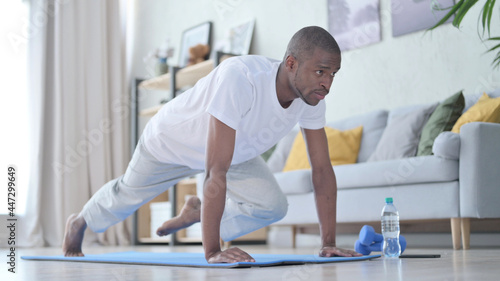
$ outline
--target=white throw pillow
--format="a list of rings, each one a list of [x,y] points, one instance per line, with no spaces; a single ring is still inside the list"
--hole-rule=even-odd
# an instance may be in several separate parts
[[[375,151],[368,160],[368,162],[375,161],[379,161],[412,157],[416,155],[421,132],[423,127],[432,113],[438,105],[438,103],[422,107],[421,107],[408,113],[395,116],[389,120],[388,124],[384,131]]]

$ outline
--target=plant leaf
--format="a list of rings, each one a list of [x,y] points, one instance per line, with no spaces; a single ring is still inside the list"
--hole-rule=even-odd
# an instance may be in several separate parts
[[[454,14],[455,16],[452,23],[456,28],[460,28],[460,24],[467,13],[479,0],[457,0],[456,4],[449,8],[445,8],[445,9],[433,7],[433,9],[441,11],[449,9],[451,10],[437,23],[432,27],[427,29],[428,31],[432,30],[448,21]],[[490,34],[491,21],[494,7],[496,3],[496,0],[486,0],[481,11],[480,18],[482,23],[483,31],[483,37],[486,30],[488,31],[488,38]],[[499,49],[492,63],[495,68],[500,68],[500,44],[496,44],[486,52],[491,52]],[[490,37],[485,40],[492,41],[500,41],[500,37]]]
[[[496,0],[492,0],[490,5],[489,8],[489,14],[487,23],[488,25],[488,37],[490,34],[491,18],[492,18],[493,10],[495,3]]]
[[[500,67],[500,52],[498,52],[496,57],[493,61],[492,63],[493,67],[497,68]]]
[[[484,35],[484,31],[486,26],[486,22],[488,17],[488,10],[490,4],[490,0],[487,0],[485,3],[483,8],[481,12],[482,16],[483,36]]]
[[[445,23],[450,17],[454,15],[457,10],[462,6],[465,0],[461,0],[453,6],[451,8],[449,12],[437,23],[432,27],[428,29],[431,30],[432,30],[441,25]]]
[[[479,1],[477,0],[465,0],[464,4],[463,4],[457,12],[454,20],[453,21],[453,25],[458,28],[460,27],[460,24],[463,19],[471,7]]]
[[[491,17],[492,17],[493,12],[493,8],[496,0],[487,0],[485,3],[481,12],[482,14],[482,18],[483,34],[483,36],[486,30],[488,31],[488,36],[490,36]]]
[[[500,44],[497,44],[497,45],[489,49],[487,52],[490,52],[496,49],[500,48]]]
[[[500,68],[500,51],[498,51],[495,58],[492,63],[492,64],[494,68]],[[498,43],[498,44],[494,46],[488,50],[487,51],[487,52],[491,52],[495,50],[500,49],[500,43]],[[486,39],[489,41],[500,41],[500,37],[493,37]]]

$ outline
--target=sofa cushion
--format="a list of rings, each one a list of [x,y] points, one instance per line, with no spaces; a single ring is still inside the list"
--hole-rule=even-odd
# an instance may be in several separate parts
[[[384,110],[376,110],[371,112],[354,116],[340,120],[328,122],[326,125],[332,128],[343,131],[355,128],[359,126],[363,126],[363,130],[360,148],[358,155],[357,162],[366,162],[375,149],[378,143],[386,125],[389,111]],[[282,171],[295,138],[299,131],[299,127],[297,126],[282,139],[278,143],[275,150],[267,162],[268,165],[273,173]]]
[[[371,112],[331,122],[327,122],[327,126],[343,131],[354,128],[359,126],[363,126],[363,130],[360,148],[358,155],[357,162],[366,162],[370,155],[374,152],[377,145],[387,124],[388,111],[384,110],[376,110]]]
[[[414,112],[418,110],[422,110],[436,103],[429,103],[427,104],[412,104],[410,105],[397,107],[389,111],[388,118],[387,122],[390,123],[399,118],[410,113]]]
[[[399,114],[397,115],[393,113],[392,118],[390,113],[387,126],[384,131],[382,136],[374,152],[367,161],[379,161],[409,157],[415,156],[416,154],[421,132],[423,127],[438,104],[436,102],[435,104],[424,106],[405,114]]]
[[[306,193],[314,191],[313,190],[311,175],[311,170],[293,170],[295,171],[273,173],[283,193],[287,195],[292,194],[301,194]]]
[[[335,166],[334,169],[339,190],[340,189],[381,187],[403,185],[428,183],[447,182],[458,180],[458,160],[447,159],[435,156],[423,156],[417,157],[375,162],[369,162]],[[311,170],[294,170],[296,171],[274,173],[274,175],[278,183],[285,194],[295,194],[308,193],[313,191],[312,178]]]
[[[338,188],[352,188],[382,186],[391,186],[409,184],[454,181],[458,179],[458,161],[432,156],[415,157],[384,161],[360,163],[348,165],[344,165],[333,167],[336,175]]]
[[[435,140],[432,149],[433,154],[437,156],[437,157],[441,157],[447,159],[458,160],[460,153],[460,135],[452,132],[447,131],[441,133]]]
[[[465,106],[462,113],[464,113],[471,107],[475,104],[476,104],[479,99],[484,93],[485,92],[479,92],[472,94],[464,95],[465,101]],[[500,97],[500,88],[497,89],[492,91],[486,91],[486,93],[489,97],[493,98]]]
[[[363,128],[360,126],[350,130],[342,131],[327,127],[325,127],[325,131],[327,138],[329,150],[329,156],[332,166],[346,164],[355,163],[358,155]],[[287,171],[305,169],[310,169],[311,167],[308,158],[306,144],[302,132],[299,132],[295,139],[285,165],[283,171]]]
[[[465,105],[464,97],[461,91],[460,91],[440,103],[431,115],[423,128],[417,150],[417,156],[432,155],[432,147],[435,140],[439,134],[445,131],[450,131],[460,116]]]
[[[452,127],[452,132],[459,133],[461,126],[467,123],[474,122],[487,122],[500,123],[500,98],[490,98],[485,92],[478,101],[478,102],[471,107],[457,120],[456,124]]]

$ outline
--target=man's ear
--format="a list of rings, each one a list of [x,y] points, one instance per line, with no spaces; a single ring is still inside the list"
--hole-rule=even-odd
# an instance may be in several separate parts
[[[286,68],[288,68],[290,70],[294,70],[297,66],[297,61],[295,57],[289,54],[285,60]]]

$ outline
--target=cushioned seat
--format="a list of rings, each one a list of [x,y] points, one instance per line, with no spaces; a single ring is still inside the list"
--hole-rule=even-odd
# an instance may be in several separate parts
[[[337,179],[337,185],[339,189],[358,188],[415,184],[456,181],[458,178],[458,170],[459,164],[457,160],[451,160],[433,156],[422,156],[403,159],[342,165],[334,167]],[[312,192],[311,170],[296,170],[294,171],[275,173],[275,176],[282,189],[285,194],[298,194]]]
[[[350,188],[386,186],[429,183],[438,182],[446,182],[458,180],[458,170],[459,164],[457,160],[451,160],[433,156],[422,156],[402,159],[373,162],[368,162],[349,165],[334,166],[337,178],[337,184],[339,189]]]

